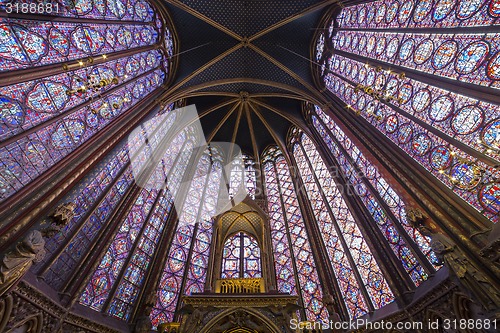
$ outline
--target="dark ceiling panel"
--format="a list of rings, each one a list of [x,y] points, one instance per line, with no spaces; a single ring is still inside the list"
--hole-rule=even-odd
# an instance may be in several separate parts
[[[177,59],[179,62],[176,78],[174,84],[180,81],[205,64],[225,51],[239,43],[236,40],[205,22],[174,6],[168,5],[169,10],[178,36],[180,48],[178,52],[180,53]],[[208,43],[209,45],[201,46]]]
[[[238,93],[242,91],[245,91],[251,94],[258,93],[290,93],[289,91],[282,89],[278,88],[275,86],[263,85],[243,82],[242,83],[238,83],[219,85],[215,87],[204,88],[198,91],[218,91],[225,92]]]
[[[223,142],[230,142],[234,131],[234,127],[236,123],[236,120],[238,112],[238,107],[218,131],[214,137],[213,141],[216,142],[218,141]],[[207,128],[210,126],[214,129],[218,122],[214,122],[211,124],[206,124]],[[217,118],[222,115],[223,116],[227,114],[227,112],[221,113],[223,112],[219,111],[221,114],[216,116],[218,117]],[[214,119],[206,119],[207,123],[212,121]]]
[[[247,119],[245,112],[243,112],[237,134],[236,140],[235,142],[239,145],[243,152],[245,152],[253,156],[253,147],[252,145],[250,131]]]
[[[257,108],[263,117],[272,130],[276,134],[278,138],[282,138],[284,142],[286,135],[289,129],[293,125],[288,120],[262,107],[257,106]],[[261,123],[257,116],[252,119],[257,119],[258,121],[256,125],[254,124],[255,128],[256,136],[260,146],[260,153],[264,149],[270,144],[275,144],[275,140],[269,133],[265,126]]]
[[[296,119],[303,120],[302,113],[302,102],[297,100],[282,98],[267,98],[261,101],[270,106],[283,111],[287,115]]]
[[[324,15],[323,11],[318,11],[309,14],[297,19],[292,22],[269,33],[263,38],[257,39],[254,44],[287,67],[291,69],[305,81],[313,86],[312,77],[310,67],[310,47],[312,39],[316,30],[315,26],[311,26],[311,22],[317,22]]]
[[[209,136],[216,126],[231,109],[235,105],[232,103],[214,111],[200,119],[203,131],[205,136]],[[195,105],[199,115],[200,114],[223,102],[228,100],[228,98],[222,98],[214,96],[210,96],[208,97],[201,97],[191,98],[187,99],[187,105]]]
[[[300,17],[295,17],[290,22],[263,35],[251,43],[286,67],[284,70],[250,47],[246,45],[226,56],[194,76],[180,87],[179,92],[187,88],[217,81],[225,82],[229,79],[242,79],[244,82],[224,83],[198,90],[208,92],[225,92],[238,93],[245,91],[251,95],[261,93],[292,93],[276,85],[283,84],[300,90],[300,96],[311,93],[302,83],[314,87],[311,74],[309,58],[312,38],[317,30],[317,25],[327,9],[323,8]],[[237,34],[248,37],[321,1],[303,0],[280,1],[274,0],[184,0],[183,3]],[[174,84],[180,82],[210,61],[241,42],[201,19],[173,5],[168,5],[180,44],[179,64]],[[284,142],[287,133],[292,124],[291,119],[304,123],[301,113],[301,102],[295,99],[267,97],[260,100],[283,112],[284,117],[262,107],[257,107],[273,131]],[[256,114],[251,112],[257,145],[260,152],[275,141]],[[253,150],[248,122],[243,113],[235,142],[246,152],[253,154]],[[234,104],[219,109],[201,120],[205,135],[209,135]],[[215,95],[202,97],[188,98],[188,104],[196,104],[198,111],[202,112],[228,98]],[[213,141],[231,142],[237,113],[237,109],[216,134]],[[250,83],[254,79],[269,81],[269,85]],[[297,75],[300,79],[295,79],[292,75]],[[283,46],[291,51],[284,50]]]
[[[223,59],[207,69],[185,84],[183,88],[190,86],[198,85],[207,82],[232,78],[252,78],[264,80],[286,84],[297,88],[302,89],[302,85],[289,75],[262,56],[249,48],[241,48],[230,54]]]
[[[233,31],[243,37],[248,37],[260,31],[321,1],[313,0],[289,0],[285,1],[269,0],[183,0],[182,2],[192,8]]]

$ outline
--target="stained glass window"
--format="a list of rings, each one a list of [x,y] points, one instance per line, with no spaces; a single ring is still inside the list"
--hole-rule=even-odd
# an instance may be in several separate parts
[[[196,165],[182,208],[176,207],[179,215],[175,235],[167,255],[167,259],[158,284],[157,299],[150,316],[154,327],[161,323],[173,320],[181,293],[189,295],[198,292],[203,292],[212,236],[212,217],[215,213],[222,179],[223,165],[223,158],[217,147],[208,147],[204,152]]]
[[[223,157],[220,152],[216,147],[210,147],[210,160],[211,166],[206,183],[203,197],[200,203],[200,207],[198,220],[199,222],[192,250],[192,254],[186,278],[186,284],[184,288],[184,293],[190,295],[204,290],[211,244],[212,240],[213,216],[215,216],[216,209],[218,202],[218,198],[221,186],[223,169]]]
[[[126,148],[117,150],[116,155],[110,154],[111,158],[108,163],[102,163],[102,169],[97,168],[86,177],[76,188],[80,190],[79,195],[66,197],[62,202],[71,201],[76,203],[75,216],[60,233],[46,242],[45,247],[47,252],[55,255],[59,249],[63,251],[50,268],[44,278],[46,282],[56,289],[60,289],[62,285],[69,277],[101,228],[126,191],[133,182],[132,173],[129,167],[129,160]],[[50,256],[46,256],[44,260],[37,264],[34,269],[44,266]]]
[[[158,41],[158,33],[151,25],[102,24],[87,22],[82,24],[65,22],[21,20],[0,18],[1,43],[10,47],[1,53],[0,62],[1,71],[20,69],[60,62],[69,62],[74,66],[78,67],[78,61],[88,61],[87,56],[95,57],[99,60],[105,60],[102,55],[111,56],[113,52],[150,45]]]
[[[258,194],[257,191],[257,174],[255,166],[255,162],[253,158],[246,154],[242,157],[244,157],[245,177],[245,185],[247,193],[250,198],[255,199],[256,195]]]
[[[500,23],[494,2],[479,1],[409,1],[402,3],[395,1],[376,1],[344,8],[336,19],[339,27],[333,30],[330,37],[333,50],[326,50],[333,55],[325,59],[326,49],[321,58],[328,70],[321,74],[328,90],[342,100],[346,106],[346,111],[358,114],[402,149],[430,173],[486,217],[495,223],[500,219],[499,172],[495,166],[500,160],[498,103],[488,98],[487,94],[495,95],[499,86],[499,38],[498,32],[476,33],[473,27],[496,26]],[[423,34],[404,29],[426,27],[434,29]],[[459,88],[451,80],[460,81],[465,88]],[[486,93],[479,95],[471,92],[480,90]],[[460,33],[451,29],[460,26]],[[318,35],[318,42],[324,37]]]
[[[260,247],[257,241],[254,237],[243,232],[239,232],[230,237],[225,240],[222,258],[222,278],[250,278],[261,277]]]
[[[99,266],[93,274],[80,299],[81,303],[97,311],[101,311],[123,267],[125,266],[130,253],[135,245],[135,241],[142,228],[143,224],[154,204],[158,192],[154,190],[143,189],[131,209],[129,214],[120,226],[113,242],[106,252]]]
[[[275,147],[269,147],[263,157],[264,163],[263,170],[265,177],[265,187],[267,196],[274,261],[278,291],[295,295],[299,294],[306,313],[306,319],[312,321],[327,320],[328,313],[322,301],[323,294],[316,266],[308,236],[287,162],[280,151]]]
[[[486,26],[495,24],[499,24],[499,12],[497,2],[493,0],[487,5],[485,0],[473,0],[469,1],[451,0],[441,0],[434,2],[430,0],[411,0],[402,2],[393,0],[383,0],[381,1],[375,1],[345,8],[338,18],[339,23],[342,28],[370,28],[374,29],[428,27],[431,28],[449,28],[461,26],[471,27],[478,26]]]
[[[173,37],[148,2],[143,0],[84,1],[76,0],[66,0],[58,4],[61,10],[51,20],[20,19],[15,16],[0,18],[0,71],[11,71],[14,75],[17,70],[52,65],[49,75],[35,79],[25,80],[29,75],[17,75],[18,81],[0,88],[0,201],[5,200],[38,177],[91,138],[100,130],[117,122],[117,118],[128,112],[162,84],[168,72],[169,62],[164,53],[157,46],[163,39],[168,53],[173,53]],[[78,22],[58,20],[61,16],[78,17]],[[158,20],[158,25],[149,24],[154,20]],[[120,24],[117,20],[127,21]],[[159,38],[162,33],[166,38]]]
[[[497,55],[499,50],[498,34],[454,34],[450,35],[411,33],[339,31],[333,39],[333,44],[336,49],[348,52],[368,58],[373,58],[385,62],[388,66],[393,65],[414,69],[431,74],[475,84],[499,88],[500,68],[500,60]],[[491,60],[487,61],[488,55],[495,55]]]
[[[242,187],[245,175],[244,163],[242,159],[236,158],[232,161],[231,170],[229,184],[229,195],[232,199],[238,192],[245,189]]]
[[[189,161],[193,147],[193,143],[188,135],[189,129],[186,129],[175,137],[171,145],[164,155],[161,171],[163,181],[168,184],[168,189],[156,190],[143,189],[136,201],[136,205],[142,207],[142,210],[132,208],[127,217],[121,225],[118,232],[97,269],[94,273],[80,299],[81,303],[99,311],[105,310],[110,314],[119,318],[128,319],[150,263],[153,256],[173,203],[173,198],[176,194]],[[157,141],[164,131],[172,126],[172,122],[162,122],[156,127],[157,133],[149,128],[143,128],[144,137],[151,137],[145,134],[153,134],[147,145],[158,145]],[[114,294],[106,308],[102,308],[113,290]],[[156,173],[152,172],[151,178],[159,178]]]
[[[394,296],[358,225],[344,199],[340,189],[335,183],[325,163],[310,138],[296,130],[292,137],[293,154],[304,185],[329,256],[336,275],[336,281],[342,293],[351,318],[359,317],[368,311],[368,303],[377,309],[393,301]],[[364,296],[361,287],[365,290],[369,297]]]
[[[244,196],[248,195],[250,198],[255,199],[256,191],[257,187],[256,180],[255,162],[248,154],[243,154],[240,158],[235,158],[232,163],[230,176],[229,187],[229,195],[232,199],[239,191],[245,191]]]
[[[394,253],[417,286],[428,277],[428,273],[419,262],[418,258],[419,254],[415,252],[413,244],[417,244],[421,252],[426,255],[427,259],[438,265],[438,261],[430,247],[430,239],[422,235],[410,225],[406,218],[405,206],[401,199],[380,174],[376,167],[368,161],[358,148],[332,120],[327,114],[315,105],[315,110],[319,118],[313,115],[312,120],[314,126],[321,136],[337,161],[341,169],[354,188],[354,194],[359,195],[381,232],[388,242]],[[411,242],[406,235],[410,236]]]
[[[57,290],[61,290],[79,264],[85,257],[99,233],[109,221],[107,220],[112,214],[128,188],[132,185],[134,179],[130,164],[129,147],[123,141],[115,151],[107,156],[104,161],[86,176],[75,189],[82,191],[78,195],[70,194],[63,199],[61,203],[71,201],[77,204],[76,215],[64,229],[46,243],[46,251],[52,255],[46,257],[43,261],[32,268],[38,274],[44,276],[44,280]],[[172,123],[166,123],[149,130],[151,141],[155,141]],[[159,110],[158,114],[172,110],[173,104]],[[160,118],[149,115],[154,120]],[[55,258],[53,262],[48,258]]]

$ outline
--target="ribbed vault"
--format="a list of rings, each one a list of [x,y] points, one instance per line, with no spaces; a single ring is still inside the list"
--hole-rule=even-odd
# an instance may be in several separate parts
[[[326,103],[323,96],[313,85],[310,59],[311,42],[317,30],[317,26],[333,1],[252,1],[230,0],[219,1],[215,4],[208,1],[184,1],[166,0],[179,39],[178,68],[175,80],[162,96],[163,101],[168,102],[184,99],[187,104],[195,104],[202,119],[202,125],[208,141],[223,141],[236,143],[246,152],[256,156],[269,144],[283,143],[288,129],[293,124],[303,129],[305,124],[301,115],[301,101],[307,101],[322,105]]]

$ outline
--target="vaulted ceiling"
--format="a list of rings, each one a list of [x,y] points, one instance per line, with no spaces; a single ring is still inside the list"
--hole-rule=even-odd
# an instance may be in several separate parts
[[[209,141],[234,142],[250,155],[260,154],[265,147],[278,141],[283,142],[292,123],[302,127],[304,123],[301,114],[301,103],[305,100],[325,103],[321,93],[315,88],[312,78],[312,66],[318,66],[310,62],[314,36],[322,18],[336,1],[296,0],[162,0],[169,10],[178,41],[176,57],[178,67],[173,81],[162,98],[173,101],[184,97],[187,104],[195,104],[200,115],[204,132]]]

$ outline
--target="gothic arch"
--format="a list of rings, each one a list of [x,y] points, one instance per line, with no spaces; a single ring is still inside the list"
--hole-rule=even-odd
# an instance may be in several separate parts
[[[43,313],[39,313],[34,315],[30,316],[18,323],[16,323],[14,327],[7,331],[7,333],[41,333],[44,326],[43,319]]]
[[[213,257],[215,270],[212,272],[213,276],[214,288],[216,279],[220,278],[222,265],[222,254],[224,250],[224,244],[229,237],[239,232],[245,233],[255,238],[260,248],[261,274],[265,281],[266,289],[272,288],[273,284],[271,276],[272,268],[269,239],[265,238],[268,233],[267,223],[268,218],[266,214],[255,201],[247,197],[240,203],[228,211],[215,218],[214,240],[215,254]]]
[[[241,333],[253,332],[254,332],[251,328],[243,327],[227,327],[228,331],[220,329],[224,323],[224,320],[230,317],[231,315],[236,314],[240,315],[245,314],[251,318],[253,322],[256,318],[259,322],[254,324],[261,325],[260,329],[265,329],[258,332],[267,333],[280,333],[282,332],[279,327],[263,314],[253,309],[247,308],[238,307],[234,308],[230,308],[220,313],[208,322],[198,333],[230,333],[240,333],[237,329],[242,329]]]
[[[255,237],[261,245],[263,242],[263,230],[267,217],[260,207],[252,200],[247,199],[230,210],[220,215],[217,219],[217,227],[220,228],[221,243],[223,243],[228,237],[237,232],[242,231]],[[238,220],[249,222],[245,224],[238,224]]]
[[[12,295],[7,295],[6,297],[0,300],[0,331],[3,331],[9,320],[13,307],[13,299]]]

